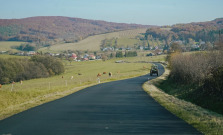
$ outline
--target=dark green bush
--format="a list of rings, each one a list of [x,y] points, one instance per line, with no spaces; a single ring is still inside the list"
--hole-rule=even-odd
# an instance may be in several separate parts
[[[205,80],[205,82],[203,86],[203,88],[205,91],[205,92],[214,95],[212,94],[217,95],[222,95],[223,97],[223,82],[222,84],[223,78],[223,66],[222,66],[218,68],[212,72],[212,76],[211,76]]]
[[[125,57],[133,57],[137,56],[137,52],[135,51],[126,51],[125,53]]]
[[[53,57],[47,56],[34,56],[30,59],[26,59],[24,58],[22,59],[16,58],[0,59],[0,84],[6,84],[10,83],[14,81],[27,80],[37,78],[43,78],[48,77],[54,75],[58,75],[64,72],[64,67],[62,63],[59,59]]]
[[[54,57],[48,56],[41,56],[38,55],[34,56],[30,59],[33,61],[38,63],[42,63],[46,68],[50,75],[58,75],[64,72],[65,70],[63,65],[60,59]]]

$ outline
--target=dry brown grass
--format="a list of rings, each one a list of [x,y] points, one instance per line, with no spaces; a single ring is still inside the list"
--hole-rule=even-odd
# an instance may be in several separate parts
[[[150,81],[144,83],[143,87],[146,92],[150,95],[163,106],[168,110],[188,123],[196,128],[204,134],[211,135],[221,135],[223,132],[223,116],[205,109],[204,109],[189,102],[184,101],[177,98],[171,95],[169,95],[164,92],[156,87],[154,84],[161,81],[166,79],[166,78],[169,74],[169,70],[166,70],[164,74],[160,77]]]

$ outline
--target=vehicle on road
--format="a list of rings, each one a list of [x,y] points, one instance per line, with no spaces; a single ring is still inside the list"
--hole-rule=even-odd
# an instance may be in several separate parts
[[[150,76],[154,75],[152,74],[157,74],[157,77],[159,75],[158,66],[156,65],[152,65],[150,71]]]

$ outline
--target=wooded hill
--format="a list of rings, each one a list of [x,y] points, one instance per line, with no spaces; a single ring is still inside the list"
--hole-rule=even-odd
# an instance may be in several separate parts
[[[223,31],[223,18],[219,18],[212,21],[204,22],[193,23],[183,24],[178,24],[171,26],[165,26],[157,28],[152,28],[148,29],[145,35],[146,38],[152,38],[150,37],[156,38],[160,40],[165,40],[167,44],[175,40],[181,40],[186,42],[187,44],[190,40],[190,39],[194,40],[198,42],[200,40],[207,42],[215,42],[219,37],[219,30],[222,35]]]
[[[45,17],[33,17],[21,19],[0,19],[0,41],[24,41],[29,42],[44,41],[52,40],[56,42],[60,41],[71,42],[76,42],[85,38],[92,35],[105,33],[123,30],[141,28],[147,28],[151,26],[134,24],[116,23],[103,21],[93,20],[89,20],[85,19],[75,18],[56,16],[47,16]]]

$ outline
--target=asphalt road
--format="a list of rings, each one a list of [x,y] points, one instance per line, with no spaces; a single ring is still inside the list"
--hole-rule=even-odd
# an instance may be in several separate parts
[[[0,135],[133,135],[166,134],[171,135],[175,134],[180,135],[201,134],[197,130],[169,112],[160,105],[145,92],[143,90],[141,86],[146,80],[156,77],[151,77],[148,75],[125,80],[106,83],[87,88],[83,90],[62,98],[42,105],[28,110],[8,118],[4,120],[0,121]],[[164,70],[163,67],[159,65],[159,70],[161,74]]]

